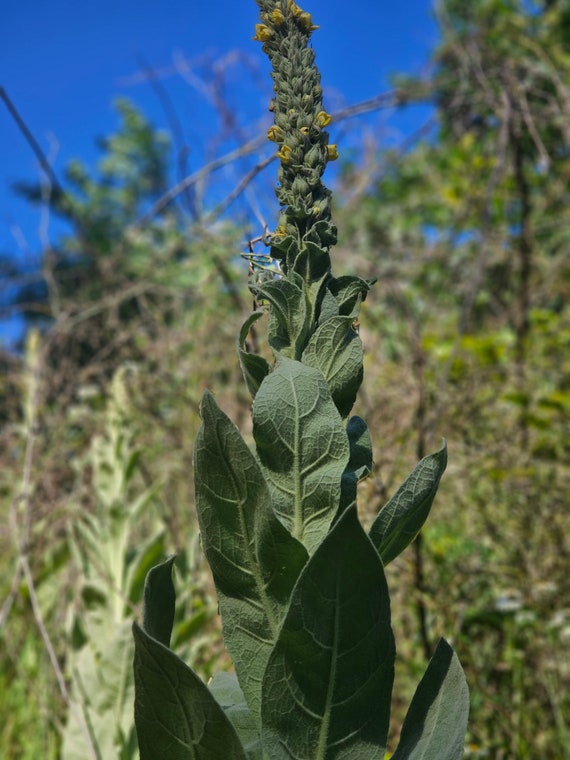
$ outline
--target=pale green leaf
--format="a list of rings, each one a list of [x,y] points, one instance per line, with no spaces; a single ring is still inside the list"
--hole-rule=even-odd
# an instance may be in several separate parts
[[[258,455],[271,490],[273,509],[292,534],[312,552],[324,537],[339,507],[342,475],[349,458],[349,444],[344,424],[333,402],[322,372],[298,362],[282,358],[278,362],[275,370],[265,379],[256,396],[253,407],[253,430]]]

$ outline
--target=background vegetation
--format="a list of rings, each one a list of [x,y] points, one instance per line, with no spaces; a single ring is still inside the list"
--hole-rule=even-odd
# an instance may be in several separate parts
[[[373,434],[376,472],[362,487],[360,503],[372,517],[419,458],[448,440],[449,464],[431,517],[418,542],[388,569],[398,641],[408,643],[398,654],[400,717],[440,634],[451,639],[466,670],[473,700],[467,756],[491,758],[570,758],[570,514],[568,508],[570,442],[570,3],[562,0],[532,6],[516,0],[447,1],[439,10],[442,37],[429,78],[396,80],[394,92],[372,104],[427,102],[434,108],[430,123],[396,150],[368,144],[343,162],[337,183],[335,220],[341,237],[334,269],[380,278],[363,309],[360,328],[366,351],[365,381],[357,403]],[[28,330],[21,352],[1,354],[0,403],[0,745],[5,758],[136,758],[133,733],[130,622],[139,611],[145,572],[160,557],[176,549],[179,604],[173,644],[204,677],[223,664],[213,590],[199,550],[194,514],[191,451],[199,420],[197,404],[205,386],[218,388],[217,402],[241,425],[249,404],[235,355],[234,331],[250,310],[246,267],[237,254],[247,246],[243,226],[229,204],[270,160],[257,156],[221,206],[205,210],[199,187],[216,165],[171,191],[172,145],[129,103],[121,102],[121,129],[105,141],[97,171],[73,163],[62,180],[19,190],[68,221],[71,232],[46,246],[38,272],[7,270],[4,309],[24,313]],[[102,641],[114,643],[113,658],[103,655]],[[255,140],[236,154],[243,161]]]

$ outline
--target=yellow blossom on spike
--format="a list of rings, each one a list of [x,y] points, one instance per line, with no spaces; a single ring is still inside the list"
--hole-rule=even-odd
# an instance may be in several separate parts
[[[319,28],[318,26],[313,24],[311,14],[306,12],[302,12],[298,17],[299,23],[303,30],[307,32],[311,32]]]
[[[284,163],[287,163],[291,160],[292,150],[288,145],[283,145],[277,153],[277,157]]]
[[[332,119],[330,115],[324,111],[319,111],[315,117],[315,121],[318,126],[322,128],[328,126],[331,122]]]
[[[265,42],[271,38],[273,34],[272,30],[264,24],[256,24],[255,28],[256,32],[255,36],[252,39],[256,41]]]
[[[282,137],[282,130],[278,127],[276,125],[272,125],[267,132],[267,136],[269,140],[275,142],[279,142]]]
[[[299,131],[303,134],[303,135],[308,136],[310,132],[309,128],[305,126],[306,127],[301,127]]]
[[[275,26],[279,26],[285,23],[285,18],[281,10],[277,9],[274,9],[271,14],[271,18]]]
[[[330,144],[328,145],[327,146],[327,157],[328,161],[332,161],[337,160],[339,156],[338,149],[336,144]]]
[[[288,7],[293,16],[297,18],[301,16],[303,13],[302,9],[292,0],[289,0]]]

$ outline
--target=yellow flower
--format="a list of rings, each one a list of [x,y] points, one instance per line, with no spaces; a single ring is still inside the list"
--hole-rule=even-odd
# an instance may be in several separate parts
[[[271,14],[271,18],[275,26],[279,26],[285,23],[285,18],[283,14],[280,9],[275,9]]]
[[[277,153],[277,157],[284,163],[289,163],[291,159],[292,149],[287,145],[283,145]]]
[[[303,12],[299,15],[298,20],[300,25],[303,30],[309,33],[319,28],[318,26],[313,24],[311,14],[306,12]]]
[[[310,132],[309,128],[305,126],[300,128],[300,131],[303,135],[308,136]]]
[[[275,125],[274,125],[269,128],[267,132],[267,136],[269,140],[275,142],[279,142],[282,138],[283,134],[281,129]]]
[[[281,225],[280,224],[272,234],[271,237],[274,238],[283,238],[287,236],[287,229],[283,226]]]
[[[292,0],[290,0],[288,4],[289,9],[293,16],[297,18],[301,16],[303,13],[302,9]]]
[[[266,42],[272,37],[273,33],[269,27],[264,24],[256,24],[255,28],[256,32],[255,36],[252,39],[256,41]]]
[[[328,145],[327,146],[327,157],[328,161],[333,161],[339,158],[338,148],[336,144],[330,144]]]
[[[315,119],[316,125],[322,128],[328,126],[331,122],[332,118],[329,114],[322,110],[317,113]]]

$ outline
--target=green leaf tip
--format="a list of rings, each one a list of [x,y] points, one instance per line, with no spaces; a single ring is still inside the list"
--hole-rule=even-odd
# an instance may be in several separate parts
[[[152,568],[147,575],[144,588],[143,627],[145,632],[165,646],[169,647],[174,619],[175,607],[175,592],[172,580],[172,570],[176,555],[171,555],[162,563]]]
[[[135,702],[135,720],[141,760],[188,760],[194,758],[201,760],[212,760],[216,758],[232,760],[246,760],[246,755],[234,728],[210,691],[196,674],[176,655],[156,639],[148,635],[136,622],[132,625],[135,644],[134,669],[136,697]]]
[[[402,727],[399,745],[391,760],[460,760],[464,754],[464,739],[466,732],[469,713],[469,692],[463,669],[453,649],[444,639],[440,639],[436,650],[414,695]]]
[[[385,565],[397,557],[414,539],[419,532],[428,516],[442,476],[447,464],[447,446],[444,439],[442,447],[439,451],[423,458],[381,510],[370,528],[370,538],[377,549]]]

